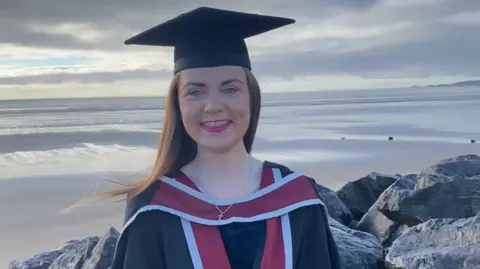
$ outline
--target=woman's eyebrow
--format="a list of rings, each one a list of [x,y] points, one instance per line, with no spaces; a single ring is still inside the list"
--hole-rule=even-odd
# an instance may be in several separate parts
[[[201,82],[198,82],[193,81],[186,83],[183,88],[186,88],[188,86],[205,87],[206,87],[206,84]],[[221,84],[222,86],[235,82],[237,82],[243,84],[244,84],[241,80],[233,78],[225,80]]]
[[[242,84],[244,83],[242,81],[238,79],[232,78],[233,79],[229,79],[222,82],[221,85],[224,85],[229,84],[234,82],[238,82]]]
[[[188,86],[204,87],[207,85],[205,83],[197,82],[189,82],[187,83],[182,87],[185,88]]]

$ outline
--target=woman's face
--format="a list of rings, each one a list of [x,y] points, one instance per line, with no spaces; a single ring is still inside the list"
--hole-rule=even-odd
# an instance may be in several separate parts
[[[250,120],[250,96],[245,73],[241,67],[229,66],[223,66],[219,67],[190,69],[182,71],[180,78],[178,89],[179,97],[179,105],[183,124],[186,130],[196,143],[199,149],[206,149],[210,151],[225,151],[230,149],[236,145],[239,141],[243,141],[243,137],[248,128]]]

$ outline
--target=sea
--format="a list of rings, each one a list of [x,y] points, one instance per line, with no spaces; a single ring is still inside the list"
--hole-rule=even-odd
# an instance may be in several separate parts
[[[467,144],[480,140],[480,87],[438,87],[426,88],[383,89],[276,93],[264,93],[262,99],[262,111],[253,153],[260,158],[283,162],[310,162],[343,161],[367,157],[368,153],[368,143],[374,141],[414,143]],[[37,100],[0,100],[0,179],[9,179],[39,176],[109,172],[132,172],[146,170],[152,164],[164,114],[164,97],[124,97],[116,98],[41,99]],[[356,149],[342,146],[343,141],[358,141]]]

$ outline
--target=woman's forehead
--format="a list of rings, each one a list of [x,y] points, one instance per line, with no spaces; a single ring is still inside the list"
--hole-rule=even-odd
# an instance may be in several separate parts
[[[180,80],[180,84],[183,85],[190,83],[218,84],[220,84],[228,80],[240,80],[241,82],[245,82],[246,76],[243,68],[236,66],[217,66],[219,67],[198,68],[194,68],[181,71]]]

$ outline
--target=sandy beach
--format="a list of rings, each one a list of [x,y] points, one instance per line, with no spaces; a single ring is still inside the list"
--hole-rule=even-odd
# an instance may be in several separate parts
[[[61,215],[60,211],[87,193],[91,193],[92,189],[97,183],[105,178],[98,174],[86,174],[82,175],[64,175],[30,178],[20,178],[0,180],[0,211],[2,215],[0,222],[0,264],[7,264],[10,260],[24,258],[56,247],[68,240],[93,235],[102,235],[110,225],[121,229],[123,218],[123,203],[101,205],[85,208],[79,208],[68,214]],[[333,150],[355,153],[366,153],[366,157],[342,160],[329,160],[327,155],[323,161],[305,162],[286,161],[285,163],[296,169],[316,178],[319,183],[335,190],[339,188],[349,181],[354,180],[371,172],[392,173],[417,173],[422,168],[439,160],[464,154],[480,152],[480,144],[461,144],[430,142],[378,141],[360,141],[350,140],[337,141],[325,140],[314,146],[320,149]],[[114,187],[110,184],[100,186],[109,187]],[[282,156],[277,158],[281,162]]]

